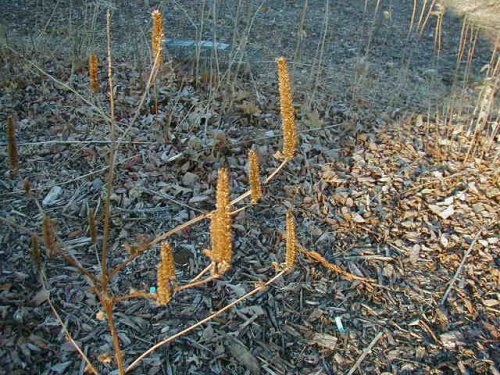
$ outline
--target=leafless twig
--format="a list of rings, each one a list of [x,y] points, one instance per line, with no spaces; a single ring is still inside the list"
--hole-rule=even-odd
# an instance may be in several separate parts
[[[348,375],[352,375],[358,368],[367,355],[371,353],[371,351],[373,348],[383,335],[383,332],[379,332],[371,342],[368,346],[368,347],[363,350],[363,352],[352,367],[347,374]]]
[[[467,258],[472,251],[481,233],[484,228],[482,227],[476,234],[473,240],[468,249],[465,253],[459,266],[450,282],[448,287],[441,300],[440,304],[443,305],[446,301],[452,288],[465,264]]]

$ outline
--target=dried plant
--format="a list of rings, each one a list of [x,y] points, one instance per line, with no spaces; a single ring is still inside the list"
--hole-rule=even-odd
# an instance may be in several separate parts
[[[14,177],[18,174],[18,151],[16,139],[16,125],[14,120],[12,116],[8,116],[7,121],[7,138],[8,154],[11,171],[11,175]]]
[[[35,266],[36,270],[39,272],[41,268],[41,255],[39,243],[39,239],[38,235],[34,234],[31,237],[31,253]]]
[[[176,280],[174,259],[172,253],[172,248],[170,244],[165,242],[161,246],[161,260],[157,272],[157,303],[160,305],[165,305],[171,300],[172,296],[172,290],[171,281]]]
[[[252,204],[257,204],[262,197],[262,187],[260,179],[260,167],[259,156],[257,152],[252,148],[249,153],[249,178],[250,186],[251,190]]]
[[[129,257],[111,267],[109,261],[111,241],[111,197],[118,151],[121,139],[116,137],[116,123],[114,107],[111,43],[111,17],[108,10],[106,28],[108,44],[107,49],[110,113],[106,118],[110,124],[110,137],[112,141],[110,149],[106,195],[103,211],[103,228],[102,241],[98,241],[98,235],[95,213],[88,209],[89,234],[94,245],[100,244],[100,265],[98,273],[88,269],[59,243],[55,231],[55,223],[47,215],[43,215],[43,236],[48,256],[58,255],[84,275],[91,289],[100,301],[102,308],[100,314],[106,320],[111,337],[118,373],[123,374],[135,367],[142,359],[161,346],[185,334],[226,311],[238,303],[263,290],[285,273],[288,269],[282,269],[269,280],[259,283],[255,289],[227,305],[199,322],[152,346],[133,361],[125,368],[124,356],[115,319],[114,309],[120,303],[136,298],[154,300],[161,305],[165,305],[172,299],[173,295],[187,289],[197,287],[219,277],[231,268],[233,255],[232,216],[250,206],[246,205],[234,211],[233,207],[250,196],[254,205],[262,198],[262,185],[269,184],[287,164],[296,152],[297,144],[297,135],[288,72],[284,58],[278,61],[280,76],[280,93],[282,100],[283,127],[285,131],[282,163],[261,182],[258,154],[252,150],[249,155],[249,170],[250,190],[231,201],[229,169],[225,168],[219,169],[216,194],[216,207],[214,211],[204,213],[185,222],[147,242],[129,246]],[[170,236],[206,219],[211,219],[211,249],[206,252],[212,263],[191,280],[181,285],[174,284],[175,270],[172,247],[164,241]],[[113,279],[136,259],[157,244],[161,244],[161,257],[157,271],[157,293],[135,290],[123,295],[113,289]],[[153,14],[153,52],[155,56],[155,62],[140,102],[135,112],[133,124],[140,113],[149,89],[156,76],[156,68],[162,61],[163,26],[160,12],[156,10]],[[38,238],[33,237],[33,257],[37,265],[40,261]],[[90,57],[89,75],[97,77],[97,58]],[[290,255],[287,250],[287,260],[285,264],[291,267],[295,264],[297,255]],[[73,340],[73,345],[86,361],[90,370],[94,368]],[[287,232],[295,233],[294,227]],[[211,275],[202,277],[211,271]]]
[[[100,87],[98,79],[98,59],[96,54],[91,54],[89,58],[89,69],[90,87],[93,92],[96,93],[100,91]]]
[[[152,13],[153,23],[152,44],[153,60],[155,63],[158,58],[158,65],[161,65],[163,61],[163,56],[162,52],[163,48],[162,42],[163,43],[164,34],[163,25],[163,21],[161,13],[159,10],[154,10]]]
[[[216,210],[212,213],[211,220],[211,249],[206,253],[214,263],[213,274],[221,275],[231,267],[233,249],[232,244],[231,209],[229,172],[226,168],[221,168],[218,173],[218,177],[216,197]]]
[[[93,244],[97,244],[97,228],[95,215],[93,210],[89,208],[88,211],[88,215],[89,233],[90,237]]]
[[[277,60],[279,85],[280,106],[283,130],[283,145],[282,156],[286,159],[292,159],[295,155],[297,151],[298,138],[297,133],[291,86],[289,75],[288,66],[285,58],[283,56]]]
[[[51,257],[57,253],[60,248],[57,242],[54,225],[54,221],[50,219],[47,215],[44,215],[43,222],[43,237],[47,250],[47,256]]]
[[[292,212],[288,210],[286,217],[286,253],[285,270],[291,270],[295,267],[297,260],[297,244],[296,235],[295,220]]]
[[[28,197],[29,196],[32,194],[32,187],[31,183],[28,178],[25,178],[23,181],[23,189]]]

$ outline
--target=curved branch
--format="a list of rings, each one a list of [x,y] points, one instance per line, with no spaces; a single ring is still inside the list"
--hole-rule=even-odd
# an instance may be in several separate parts
[[[181,331],[161,341],[154,345],[134,360],[125,370],[125,372],[128,372],[138,365],[143,359],[156,350],[162,346],[188,333],[211,320],[222,314],[236,305],[241,302],[247,299],[260,291],[264,290],[268,286],[270,285],[283,275],[286,271],[281,271],[265,283],[261,284],[254,289],[243,296],[232,302],[221,309],[200,321]]]

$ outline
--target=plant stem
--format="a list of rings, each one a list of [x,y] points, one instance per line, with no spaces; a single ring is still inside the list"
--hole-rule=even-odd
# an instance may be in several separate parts
[[[124,375],[126,371],[123,362],[123,355],[121,350],[119,338],[118,333],[114,319],[113,313],[114,303],[111,297],[105,291],[100,297],[103,306],[107,317],[109,329],[112,337],[113,344],[115,355],[115,357],[120,375]]]
[[[113,92],[112,67],[111,44],[111,33],[110,29],[111,21],[111,15],[108,9],[106,18],[107,42],[108,64],[108,78],[109,86],[110,108],[110,134],[112,142],[109,157],[109,166],[107,183],[106,196],[104,204],[104,228],[101,260],[103,283],[107,283],[108,276],[108,253],[110,236],[111,222],[111,198],[115,167],[116,140],[115,127],[114,95]]]

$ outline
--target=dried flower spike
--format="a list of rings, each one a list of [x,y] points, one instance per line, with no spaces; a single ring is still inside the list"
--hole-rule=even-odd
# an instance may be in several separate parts
[[[285,159],[292,159],[295,155],[297,151],[297,145],[298,141],[293,102],[291,86],[286,58],[282,57],[277,60],[278,68],[279,89],[280,99],[280,106],[283,130],[283,147],[282,154]]]
[[[54,222],[45,214],[43,221],[43,236],[45,244],[47,248],[47,256],[51,257],[60,250],[57,240],[54,227]]]
[[[172,246],[168,243],[163,243],[161,246],[161,260],[157,272],[157,303],[160,305],[165,305],[171,300],[172,296],[172,290],[171,281],[176,279],[175,270],[175,266],[172,251]]]
[[[288,211],[286,217],[286,256],[285,267],[288,271],[295,267],[297,260],[297,246],[296,235],[295,220],[291,211]]]
[[[38,235],[34,234],[31,237],[31,254],[37,271],[40,271],[41,267],[41,255]]]
[[[23,188],[27,196],[30,196],[32,193],[32,187],[31,183],[28,178],[25,178],[23,181]]]
[[[92,91],[96,93],[100,91],[100,87],[98,79],[98,59],[96,54],[91,54],[89,60],[89,70],[90,86]]]
[[[215,264],[214,272],[218,274],[222,274],[230,268],[233,254],[232,241],[231,212],[230,193],[229,171],[225,168],[219,169],[216,197],[216,209],[213,213],[211,219],[211,250],[207,252],[211,259]]]
[[[249,176],[250,186],[251,190],[252,204],[257,204],[262,197],[262,187],[260,179],[260,165],[258,153],[252,148],[249,153]]]
[[[14,120],[12,116],[8,116],[7,121],[7,138],[8,154],[10,165],[11,170],[11,174],[14,178],[17,174],[18,170],[18,151],[16,139],[16,125]]]
[[[92,243],[95,244],[97,243],[97,228],[95,216],[94,212],[92,209],[88,208],[88,216],[89,232],[91,239]]]
[[[159,10],[152,11],[153,24],[152,43],[153,61],[156,62],[158,58],[158,62],[157,63],[159,67],[163,61],[163,56],[162,52],[163,48],[163,44],[162,46],[164,36],[163,23],[162,16]]]

